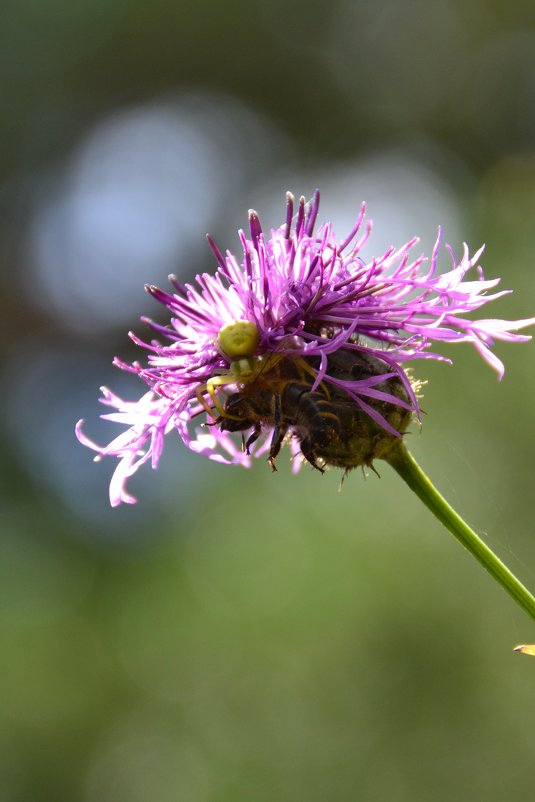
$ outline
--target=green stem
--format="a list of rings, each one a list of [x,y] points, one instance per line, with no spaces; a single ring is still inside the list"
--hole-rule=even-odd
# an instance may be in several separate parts
[[[398,448],[393,450],[387,459],[391,465],[429,509],[441,522],[471,553],[530,616],[535,619],[535,598],[527,589],[469,526],[459,516],[436,489],[401,442]]]

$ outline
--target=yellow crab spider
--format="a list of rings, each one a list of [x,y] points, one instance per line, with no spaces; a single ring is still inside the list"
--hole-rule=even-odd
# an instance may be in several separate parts
[[[237,320],[223,326],[220,330],[217,337],[217,348],[226,357],[231,359],[228,370],[212,377],[205,383],[199,386],[196,391],[197,400],[211,417],[232,418],[217,396],[217,389],[223,387],[231,385],[246,385],[251,384],[259,378],[261,374],[267,375],[285,356],[279,353],[270,353],[266,355],[254,355],[260,341],[260,336],[256,325],[247,320]],[[309,373],[315,380],[316,372],[301,358],[295,359],[303,373]],[[323,381],[321,385],[328,399],[330,395]],[[205,392],[209,396],[215,411],[209,404],[204,396]]]
[[[259,374],[266,366],[266,358],[260,355],[253,356],[260,342],[260,336],[256,325],[246,320],[237,320],[223,326],[220,330],[217,337],[217,346],[219,351],[231,360],[228,371],[212,377],[204,384],[197,388],[196,395],[199,402],[212,417],[222,416],[227,418],[224,408],[216,394],[217,388],[233,384],[247,384],[253,382]],[[211,408],[204,397],[204,392],[208,394],[218,414]]]

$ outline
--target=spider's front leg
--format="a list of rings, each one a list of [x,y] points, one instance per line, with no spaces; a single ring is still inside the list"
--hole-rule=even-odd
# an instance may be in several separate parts
[[[199,386],[196,391],[196,396],[199,402],[210,416],[214,418],[222,417],[223,418],[230,417],[226,411],[223,405],[217,396],[217,388],[232,385],[242,385],[251,383],[260,371],[263,363],[261,357],[256,358],[244,358],[233,360],[230,364],[228,371],[212,377],[204,384]],[[204,396],[205,392],[208,394],[218,414],[209,405]]]
[[[196,396],[198,401],[212,418],[226,417],[225,409],[221,402],[217,396],[217,388],[235,384],[236,380],[234,376],[228,374],[224,375],[211,377],[205,384],[199,386],[196,391]],[[209,396],[218,414],[216,414],[214,410],[207,401],[204,395],[206,392]]]

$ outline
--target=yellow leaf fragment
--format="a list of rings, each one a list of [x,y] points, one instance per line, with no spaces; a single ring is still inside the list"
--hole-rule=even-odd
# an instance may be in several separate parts
[[[514,647],[514,651],[519,652],[530,655],[535,656],[535,644],[523,644]]]

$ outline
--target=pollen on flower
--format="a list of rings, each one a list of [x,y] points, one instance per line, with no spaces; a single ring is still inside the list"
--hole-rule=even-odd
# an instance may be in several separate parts
[[[265,235],[256,212],[249,213],[249,233],[239,232],[243,256],[240,261],[228,251],[225,256],[209,236],[208,241],[215,260],[215,272],[198,275],[195,283],[184,285],[171,276],[172,294],[149,285],[148,292],[169,310],[168,326],[143,319],[157,337],[146,343],[133,334],[132,339],[148,353],[146,363],[114,361],[119,368],[137,374],[150,390],[137,402],[127,402],[105,389],[100,402],[114,410],[102,417],[125,425],[126,429],[107,446],[98,446],[77,427],[77,438],[101,457],[114,455],[119,461],[110,488],[112,504],[135,501],[125,490],[127,480],[147,460],[156,469],[166,437],[174,431],[191,450],[220,462],[249,466],[252,456],[266,455],[273,469],[281,446],[288,441],[295,466],[297,454],[319,471],[332,464],[347,470],[386,457],[414,418],[421,420],[418,400],[422,383],[411,378],[409,368],[418,360],[451,361],[440,349],[469,342],[501,378],[505,368],[492,349],[496,341],[521,342],[531,338],[516,332],[535,323],[535,318],[513,321],[475,317],[480,308],[508,292],[491,292],[500,280],[486,279],[479,261],[483,248],[471,256],[465,244],[459,261],[447,245],[452,262],[450,270],[440,275],[437,265],[441,242],[441,232],[429,257],[416,253],[417,237],[366,262],[360,254],[372,231],[362,204],[352,230],[339,241],[328,221],[316,228],[320,197],[317,191],[309,205],[301,198],[294,209],[294,198],[289,192],[283,225]],[[204,420],[211,432],[200,428]]]

